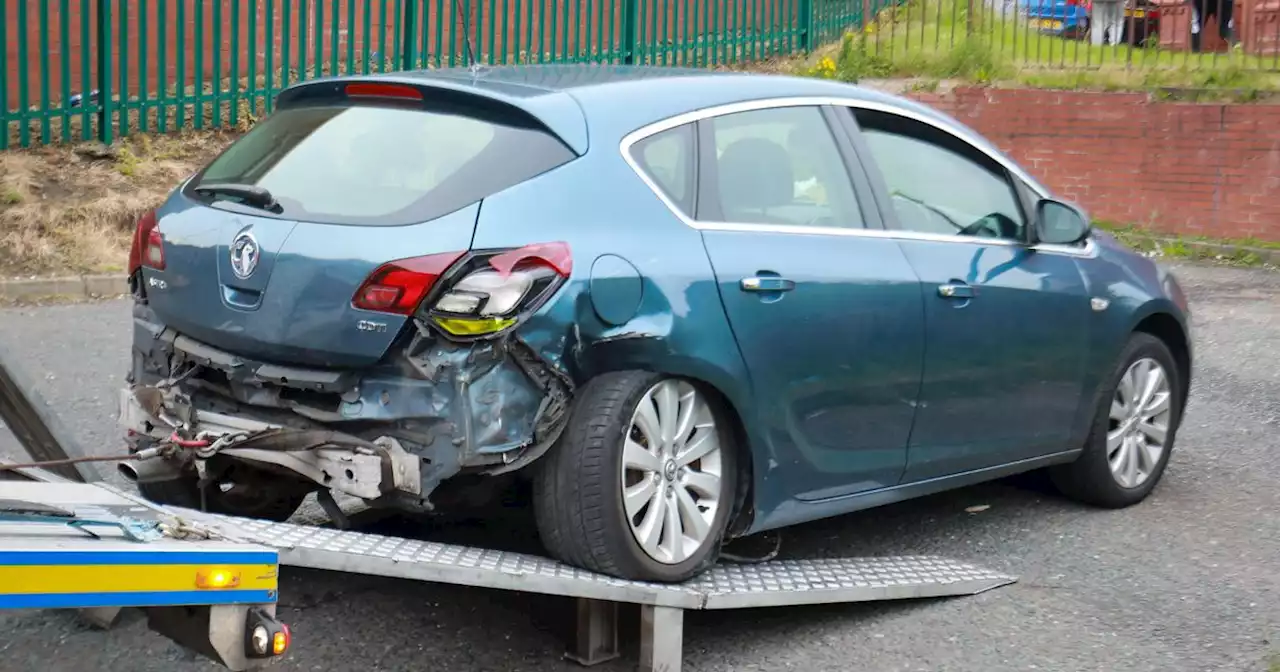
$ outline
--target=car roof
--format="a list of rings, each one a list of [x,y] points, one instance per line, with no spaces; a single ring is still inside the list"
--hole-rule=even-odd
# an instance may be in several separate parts
[[[316,80],[295,85],[292,89],[343,81],[374,79],[469,93],[524,110],[545,124],[581,155],[592,145],[616,147],[624,136],[643,127],[689,112],[741,102],[777,98],[839,98],[894,109],[960,133],[980,149],[997,157],[1005,154],[983,136],[944,113],[901,96],[843,82],[813,77],[695,68],[601,64],[586,63],[459,67],[348,76]],[[1024,172],[1024,178],[1046,194],[1048,190]]]
[[[846,83],[819,78],[692,68],[598,64],[542,64],[530,65],[461,67],[400,72],[372,75],[379,79],[468,91],[522,107],[540,117],[560,111],[572,99],[585,118],[595,140],[616,139],[636,129],[689,111],[752,100],[793,97],[837,97],[891,105],[956,126],[955,120],[905,98]],[[366,77],[355,76],[342,79],[361,79]]]

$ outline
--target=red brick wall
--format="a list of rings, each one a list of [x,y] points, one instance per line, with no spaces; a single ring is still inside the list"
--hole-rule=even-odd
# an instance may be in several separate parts
[[[1280,104],[1204,104],[1154,101],[1145,93],[1097,93],[1020,89],[961,88],[945,93],[912,93],[912,97],[943,110],[989,138],[1053,190],[1085,206],[1096,219],[1144,225],[1167,233],[1280,241]]]

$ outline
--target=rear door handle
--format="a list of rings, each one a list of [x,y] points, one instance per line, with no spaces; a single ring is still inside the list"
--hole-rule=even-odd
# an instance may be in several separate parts
[[[795,282],[785,278],[773,276],[775,277],[750,277],[742,279],[740,284],[742,291],[755,292],[786,292],[795,289]]]
[[[944,298],[951,298],[964,299],[973,298],[975,294],[973,288],[966,284],[944,284],[938,286],[937,291],[939,295]]]

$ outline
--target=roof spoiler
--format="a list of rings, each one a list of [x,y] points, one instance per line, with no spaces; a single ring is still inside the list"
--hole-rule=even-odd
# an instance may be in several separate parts
[[[473,116],[488,118],[498,123],[533,122],[559,138],[579,156],[588,150],[587,123],[581,108],[571,96],[563,92],[516,85],[482,82],[475,84],[469,79],[433,75],[418,77],[399,75],[367,75],[339,77],[301,82],[282,91],[276,98],[277,109],[309,103],[348,98],[346,85],[355,84],[391,85],[422,91],[422,102],[431,109],[453,110]]]

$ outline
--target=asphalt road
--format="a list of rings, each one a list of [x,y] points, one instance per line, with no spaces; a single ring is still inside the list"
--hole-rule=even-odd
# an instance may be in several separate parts
[[[935,553],[974,561],[1020,576],[1020,583],[974,597],[947,600],[689,614],[686,622],[686,670],[916,671],[933,670],[988,672],[1011,670],[1161,672],[1215,670],[1280,671],[1280,325],[1280,274],[1258,270],[1185,266],[1179,273],[1192,297],[1200,368],[1170,471],[1150,501],[1125,511],[1103,512],[1076,506],[1021,482],[1000,482],[795,528],[784,537],[787,557]],[[286,569],[281,598],[282,614],[294,627],[296,650],[276,670],[577,670],[558,658],[568,601],[510,593]],[[98,452],[116,451],[112,394],[122,381],[128,346],[128,305],[113,302],[43,308],[0,310],[0,341],[43,375],[43,393],[62,410],[68,429]],[[0,672],[211,670],[208,663],[185,660],[174,646],[147,632],[137,618],[108,633],[89,630],[68,613],[0,614]],[[633,657],[598,669],[634,670]],[[0,433],[0,452],[13,449],[12,438]],[[975,504],[991,507],[978,514],[964,511]]]

